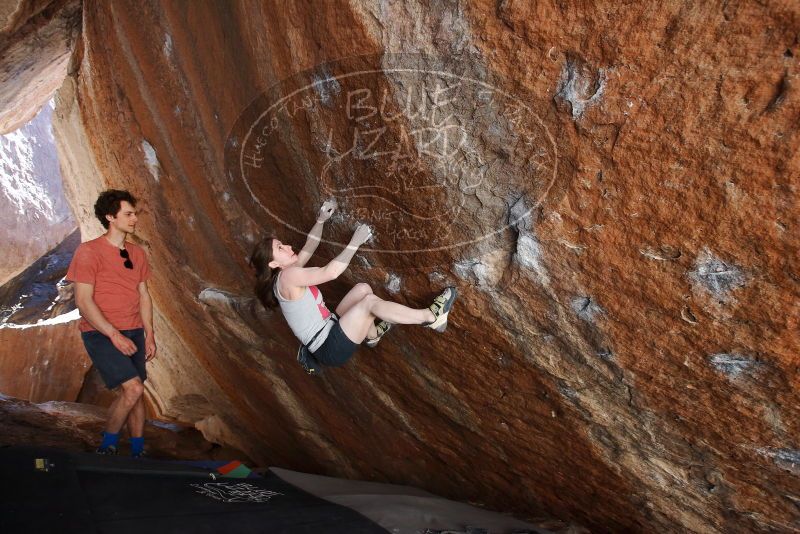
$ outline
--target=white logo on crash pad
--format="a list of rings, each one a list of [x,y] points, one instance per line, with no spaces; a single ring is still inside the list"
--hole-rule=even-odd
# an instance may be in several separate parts
[[[220,482],[216,483],[191,484],[201,494],[219,501],[230,503],[237,503],[254,502],[259,503],[268,502],[273,496],[282,495],[281,493],[265,490],[249,483],[233,483]]]

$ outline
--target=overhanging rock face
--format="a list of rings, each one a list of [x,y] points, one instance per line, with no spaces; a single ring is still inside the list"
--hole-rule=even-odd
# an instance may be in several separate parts
[[[797,31],[800,14],[795,3],[642,7],[599,2],[592,7],[501,2],[442,3],[433,11],[409,1],[376,6],[366,2],[269,5],[252,3],[86,2],[82,41],[57,105],[69,189],[87,239],[93,193],[106,186],[128,188],[143,200],[138,240],[148,249],[155,272],[151,287],[159,312],[160,359],[153,365],[157,403],[166,415],[195,423],[213,440],[237,446],[262,463],[415,485],[451,497],[527,514],[543,509],[606,530],[768,531],[797,529],[800,418],[798,414],[798,161]],[[369,282],[380,295],[421,307],[445,284],[458,285],[462,295],[444,336],[411,326],[394,330],[373,353],[363,349],[350,364],[319,379],[308,378],[293,360],[296,344],[282,318],[253,307],[246,257],[253,243],[270,228],[299,246],[321,200],[336,197],[341,211],[328,227],[318,262],[331,258],[359,220],[375,225],[376,238],[325,295],[334,304],[354,282]]]
[[[7,133],[16,130],[35,116],[44,102],[48,100],[61,84],[66,73],[68,61],[81,26],[81,0],[7,0],[0,5],[0,133]]]

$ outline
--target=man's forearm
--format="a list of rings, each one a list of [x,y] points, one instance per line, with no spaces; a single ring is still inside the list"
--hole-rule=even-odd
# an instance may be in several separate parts
[[[77,304],[81,315],[87,321],[98,331],[110,338],[114,334],[118,332],[118,331],[105,317],[92,298],[88,298]]]
[[[146,296],[140,297],[140,313],[146,335],[148,338],[152,337],[154,332],[153,325],[153,310],[151,297],[147,294]]]

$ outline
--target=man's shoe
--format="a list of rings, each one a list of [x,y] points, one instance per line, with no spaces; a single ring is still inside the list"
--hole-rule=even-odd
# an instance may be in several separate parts
[[[371,348],[375,347],[383,336],[391,329],[393,324],[386,321],[382,320],[376,324],[377,334],[375,338],[366,338],[366,345]]]
[[[113,445],[110,445],[106,447],[101,447],[96,450],[96,454],[105,455],[117,455],[118,453],[117,447]]]
[[[448,316],[450,311],[457,296],[457,291],[455,287],[451,286],[445,289],[440,295],[435,298],[433,303],[429,308],[434,315],[435,319],[433,322],[425,324],[428,328],[432,328],[438,332],[444,332],[447,326]]]
[[[136,453],[131,454],[131,457],[135,459],[143,459],[149,458],[149,454],[145,451],[143,450],[142,452]]]

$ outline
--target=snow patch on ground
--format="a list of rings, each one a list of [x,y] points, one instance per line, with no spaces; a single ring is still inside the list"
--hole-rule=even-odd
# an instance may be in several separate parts
[[[50,148],[55,152],[55,143],[52,133],[52,128],[37,129],[32,126],[33,122],[13,132],[0,136],[0,188],[19,215],[34,212],[42,214],[49,221],[59,220],[54,200],[44,181],[37,173],[36,164],[36,152],[42,153]],[[35,131],[44,132],[44,139],[39,139],[32,133]]]
[[[6,328],[15,329],[26,329],[67,323],[78,320],[82,317],[78,309],[74,309],[74,310],[56,317],[44,320],[40,320],[36,323],[32,324],[22,324],[6,323],[0,324],[0,329]]]

